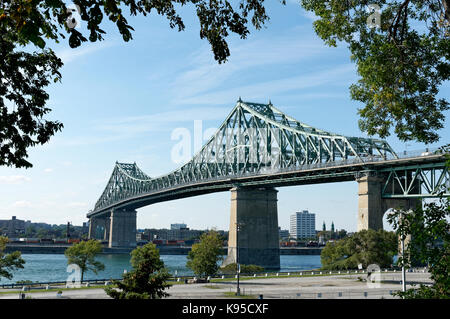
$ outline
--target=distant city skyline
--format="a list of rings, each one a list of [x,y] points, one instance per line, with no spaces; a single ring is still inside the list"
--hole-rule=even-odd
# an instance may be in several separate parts
[[[135,30],[132,41],[124,43],[114,26],[106,25],[105,42],[85,43],[77,49],[71,49],[66,41],[51,47],[64,62],[61,82],[49,85],[49,118],[62,121],[64,129],[53,137],[48,144],[30,149],[28,160],[35,165],[29,170],[0,166],[0,220],[15,216],[19,219],[60,225],[69,221],[78,226],[87,221],[86,215],[103,192],[116,161],[137,164],[148,176],[155,177],[169,173],[181,165],[172,161],[172,150],[179,140],[174,133],[177,128],[186,129],[191,133],[191,153],[204,143],[210,128],[219,127],[239,99],[263,103],[272,102],[275,107],[300,121],[325,130],[348,136],[367,136],[359,130],[357,110],[363,105],[350,99],[349,86],[358,80],[355,64],[351,62],[349,48],[339,43],[337,48],[328,48],[314,32],[312,24],[314,17],[291,0],[284,7],[275,1],[267,4],[267,12],[271,19],[263,30],[254,30],[244,41],[232,35],[229,40],[231,55],[228,62],[220,65],[214,60],[209,44],[199,38],[199,27],[194,14],[185,8],[180,9],[186,24],[186,31],[180,32],[171,29],[164,18],[157,15],[126,17]],[[289,229],[289,216],[296,211],[307,210],[315,212],[317,220],[351,232],[357,229],[357,182],[345,182],[316,185],[279,187],[278,192],[278,224],[283,229]],[[230,192],[223,192],[150,205],[137,211],[137,228],[166,228],[183,220],[191,229],[229,229],[230,215]],[[430,145],[412,142],[403,143],[394,134],[385,139],[398,152],[436,147],[450,142],[450,129],[441,129],[441,142]],[[450,87],[446,81],[441,87],[439,96],[450,97]],[[198,121],[202,123],[201,139],[194,139]],[[447,111],[444,127],[448,128],[450,111]],[[86,26],[82,24],[80,32],[87,32]]]

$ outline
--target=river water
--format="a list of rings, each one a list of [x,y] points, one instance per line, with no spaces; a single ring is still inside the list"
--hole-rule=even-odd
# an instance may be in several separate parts
[[[14,271],[12,281],[0,276],[0,285],[25,280],[29,280],[33,282],[67,281],[68,276],[74,271],[67,272],[67,260],[64,254],[22,254],[22,257],[25,261],[24,268]],[[90,271],[84,274],[84,279],[119,279],[126,269],[128,272],[131,268],[130,261],[130,255],[125,254],[105,255],[101,254],[96,259],[105,265],[105,269],[97,274]],[[316,269],[321,267],[320,255],[280,255],[280,272],[291,272],[295,271]],[[187,255],[161,255],[161,258],[171,274],[180,276],[193,274],[190,269],[186,268]]]

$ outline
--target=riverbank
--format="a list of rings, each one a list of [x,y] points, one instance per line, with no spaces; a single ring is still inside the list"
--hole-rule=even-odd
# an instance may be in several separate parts
[[[9,253],[17,250],[23,254],[63,254],[66,249],[72,245],[64,244],[58,245],[20,244],[8,244],[4,252]],[[321,255],[322,247],[280,247],[280,255]],[[160,252],[160,255],[187,255],[191,249],[191,247],[181,247],[161,246],[157,246]],[[112,248],[104,247],[101,254],[128,254],[133,250],[130,248]],[[227,248],[223,248],[223,255],[227,255]]]

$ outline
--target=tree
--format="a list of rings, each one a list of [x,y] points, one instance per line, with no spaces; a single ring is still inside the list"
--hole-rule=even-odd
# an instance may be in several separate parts
[[[205,278],[208,276],[215,275],[218,271],[219,267],[219,263],[222,259],[222,241],[219,235],[216,231],[210,231],[202,235],[199,243],[193,245],[191,250],[188,254],[187,258],[188,260],[186,266],[192,270],[197,276]]]
[[[128,9],[131,16],[141,14],[145,16],[153,11],[168,18],[170,28],[177,28],[179,32],[185,29],[184,21],[177,13],[177,6],[192,5],[200,25],[200,39],[206,39],[210,43],[215,59],[220,63],[225,62],[231,53],[226,40],[231,32],[244,39],[249,35],[249,24],[259,30],[269,18],[266,14],[263,0],[241,0],[239,4],[234,6],[227,0],[212,1],[202,0],[134,1],[73,0],[90,33],[88,39],[75,29],[76,22],[72,16],[73,9],[68,9],[63,0],[2,0],[0,4],[0,71],[1,78],[0,85],[0,165],[29,168],[33,165],[26,160],[29,147],[44,144],[57,132],[63,128],[63,124],[57,121],[44,120],[44,116],[52,110],[45,106],[49,97],[44,89],[51,81],[58,82],[61,78],[60,68],[64,64],[47,45],[47,40],[58,43],[69,34],[68,43],[73,49],[88,41],[94,42],[103,40],[105,32],[102,28],[105,16],[116,25],[125,42],[131,41],[133,28],[126,19],[123,10]],[[37,49],[33,52],[27,52],[22,48],[28,45],[28,49]]]
[[[24,268],[25,261],[21,257],[21,252],[17,251],[7,254],[4,253],[5,248],[8,241],[8,238],[0,236],[0,278],[4,277],[11,280],[13,276],[11,272],[15,270]]]
[[[83,281],[85,271],[93,271],[96,275],[100,271],[104,270],[105,266],[100,262],[94,259],[102,250],[102,246],[100,242],[93,239],[88,241],[82,241],[66,249],[64,253],[67,259],[67,264],[75,264],[80,267],[81,273],[81,281]]]
[[[324,247],[321,253],[321,261],[323,269],[356,269],[360,263],[365,268],[371,264],[376,264],[381,268],[388,267],[392,264],[394,255],[396,255],[398,245],[397,238],[394,232],[389,232],[382,230],[377,231],[369,229],[360,231],[349,237],[346,237],[335,242],[329,243]]]
[[[105,16],[116,25],[125,42],[131,41],[133,29],[124,16],[123,10],[128,9],[131,16],[139,14],[146,15],[154,11],[168,19],[170,28],[185,29],[184,21],[177,13],[177,6],[192,5],[200,25],[200,38],[205,39],[210,43],[215,59],[221,64],[231,55],[226,39],[232,32],[244,39],[249,35],[249,25],[258,30],[269,20],[263,0],[243,0],[233,6],[229,0],[210,1],[206,0],[126,1],[73,0],[89,32],[88,39],[74,28],[72,13],[75,9],[69,10],[62,0],[3,0],[0,4],[0,64],[0,73],[4,81],[0,81],[0,165],[20,167],[33,167],[27,160],[29,147],[46,143],[57,132],[63,128],[63,123],[43,119],[51,110],[45,105],[49,97],[44,89],[51,81],[60,82],[62,62],[47,45],[46,41],[59,42],[69,34],[68,43],[73,49],[88,41],[94,42],[103,40],[105,31],[101,29]],[[450,71],[450,45],[449,40],[450,0],[381,0],[367,1],[347,1],[301,0],[301,5],[307,10],[314,12],[319,18],[314,24],[315,31],[329,46],[336,46],[338,41],[347,42],[352,55],[352,60],[356,62],[361,79],[350,88],[352,98],[366,105],[359,112],[361,119],[358,126],[370,135],[389,136],[391,127],[402,141],[413,140],[427,143],[436,142],[439,138],[437,131],[443,127],[444,113],[449,107],[448,100],[437,97],[440,84],[449,79]],[[30,53],[20,49],[26,45],[37,50]],[[379,20],[377,9],[384,6]],[[377,12],[369,12],[370,7]]]
[[[164,265],[164,263],[160,258],[159,251],[154,244],[149,243],[141,247],[134,249],[131,253],[131,263],[133,270],[123,275],[123,281],[113,280],[113,287],[108,287],[104,289],[107,294],[115,299],[157,299],[169,296],[164,290],[172,286],[166,282],[171,277]]]
[[[400,264],[410,265],[414,260],[428,265],[433,283],[432,287],[421,285],[418,289],[414,288],[409,289],[405,292],[399,292],[398,295],[405,298],[418,299],[431,299],[450,298],[450,225],[449,221],[450,213],[450,200],[441,197],[437,202],[425,203],[423,208],[420,206],[413,210],[408,212],[402,212],[397,210],[388,216],[388,220],[401,238],[405,239],[410,238],[403,255],[399,260]]]
[[[337,235],[337,239],[342,239],[346,237],[347,235],[347,231],[343,229],[342,229],[338,231]]]
[[[365,106],[358,111],[361,117],[359,123],[360,129],[371,135],[377,134],[383,138],[390,135],[391,127],[401,141],[416,140],[420,142],[431,143],[440,140],[436,130],[443,128],[444,118],[443,112],[449,108],[449,102],[443,98],[438,98],[439,86],[450,77],[450,0],[409,0],[345,1],[301,0],[302,5],[305,9],[315,13],[318,18],[314,23],[315,32],[324,40],[327,45],[335,47],[339,41],[347,43],[361,78],[350,89],[352,99],[362,102]]]

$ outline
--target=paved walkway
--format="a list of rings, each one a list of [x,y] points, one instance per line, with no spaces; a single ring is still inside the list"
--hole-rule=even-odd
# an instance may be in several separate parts
[[[368,299],[393,298],[391,292],[401,290],[401,273],[381,273],[380,281],[371,284],[364,281],[368,275],[362,274],[326,276],[302,277],[258,278],[240,281],[241,294],[257,297],[262,294],[264,299],[295,298],[333,299],[337,298],[344,299]],[[225,281],[225,282],[202,284],[182,284],[174,285],[167,290],[173,299],[206,299],[230,298],[227,294],[234,293],[236,289],[236,281]],[[63,298],[70,299],[102,299],[109,298],[102,289],[67,290],[63,291]],[[407,273],[407,289],[413,284],[423,283],[427,284],[431,283],[428,273]],[[33,299],[43,299],[56,298],[56,292],[47,292],[43,291],[25,294]],[[20,297],[17,291],[12,294],[0,294],[0,299],[16,299]],[[0,288],[0,292],[9,290]]]

